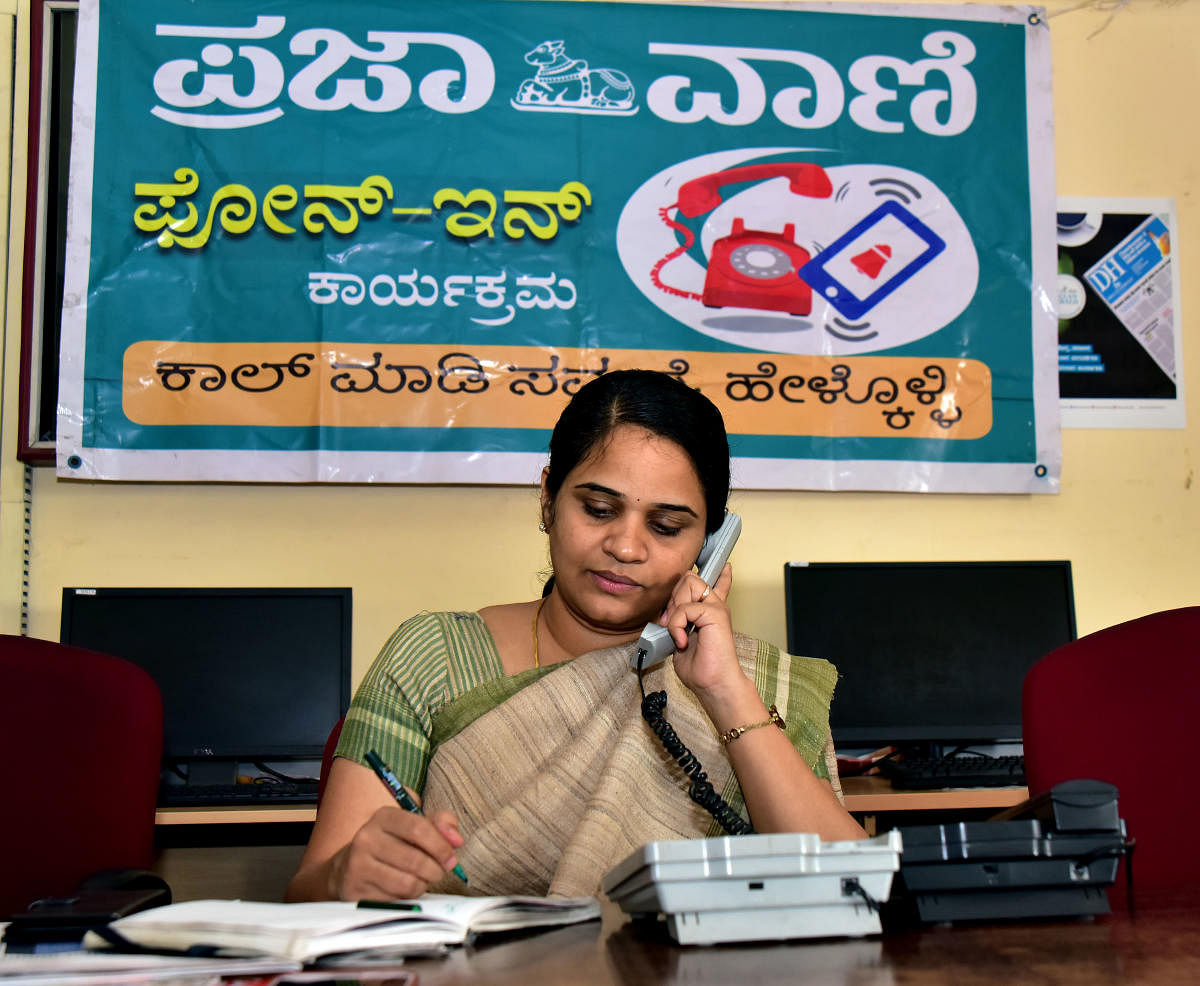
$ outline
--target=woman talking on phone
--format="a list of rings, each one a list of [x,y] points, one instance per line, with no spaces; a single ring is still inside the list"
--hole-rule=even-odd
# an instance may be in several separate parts
[[[554,427],[541,484],[541,527],[547,535],[552,574],[542,599],[489,606],[477,612],[421,613],[399,626],[362,682],[347,715],[312,836],[287,895],[290,900],[416,897],[428,890],[490,894],[595,895],[605,873],[628,853],[650,841],[724,834],[711,803],[723,799],[729,819],[760,832],[815,832],[828,841],[865,836],[838,799],[827,716],[837,671],[825,661],[792,657],[765,643],[734,632],[727,601],[734,580],[728,564],[709,587],[693,569],[705,540],[723,523],[730,484],[729,448],[721,413],[707,398],[668,374],[631,369],[603,374],[576,392]],[[648,621],[666,626],[677,649],[672,658],[639,675],[629,664]],[[672,733],[699,761],[711,786],[706,807],[688,796],[692,781],[660,740],[664,716]],[[422,805],[424,815],[403,810],[364,760],[374,749]],[[667,702],[654,728],[641,712],[643,693],[665,692]],[[452,871],[458,866],[469,875],[469,888]]]

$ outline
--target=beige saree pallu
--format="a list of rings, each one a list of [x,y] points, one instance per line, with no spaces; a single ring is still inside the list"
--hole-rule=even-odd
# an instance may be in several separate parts
[[[589,653],[538,675],[533,672],[479,686],[450,705],[434,723],[436,748],[423,794],[425,811],[452,810],[467,841],[457,855],[469,878],[471,894],[595,895],[605,873],[632,851],[650,841],[723,834],[710,815],[688,797],[688,779],[641,716],[638,676],[628,668],[632,644]],[[768,705],[774,702],[787,722],[787,733],[818,776],[831,778],[837,790],[835,765],[830,764],[828,708],[837,672],[827,661],[791,657],[750,637],[735,635],[739,660]],[[645,691],[667,690],[666,719],[703,766],[714,789],[744,815],[743,802],[725,752],[698,700],[678,679],[671,660],[645,674]],[[449,875],[430,890],[464,893],[462,883]]]

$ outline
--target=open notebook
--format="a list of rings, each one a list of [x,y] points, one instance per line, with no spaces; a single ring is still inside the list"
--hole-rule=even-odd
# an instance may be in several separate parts
[[[485,897],[428,894],[416,900],[384,904],[343,902],[275,903],[232,900],[189,901],[143,911],[118,920],[99,932],[89,932],[83,941],[87,948],[107,948],[114,943],[104,938],[106,930],[132,946],[165,951],[196,949],[220,955],[272,955],[307,963],[329,964],[386,961],[411,953],[434,951],[466,941],[476,934],[572,924],[601,917],[599,903],[595,898]]]

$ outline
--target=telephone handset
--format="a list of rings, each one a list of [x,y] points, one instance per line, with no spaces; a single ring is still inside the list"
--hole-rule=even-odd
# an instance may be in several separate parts
[[[637,671],[642,695],[641,714],[670,756],[675,760],[689,781],[688,792],[690,798],[711,814],[726,831],[733,835],[754,833],[754,827],[736,812],[716,791],[700,763],[683,742],[664,716],[668,694],[663,690],[646,694],[642,672],[659,664],[676,651],[675,645],[667,629],[655,623],[648,623],[634,650],[629,664]],[[741,532],[742,524],[740,516],[730,511],[716,532],[706,539],[697,561],[699,574],[707,586],[712,586],[719,577]],[[695,628],[690,622],[685,629],[690,634]]]
[[[707,586],[712,586],[719,577],[741,532],[742,522],[739,514],[728,512],[720,527],[705,540],[696,563],[700,577]],[[648,670],[658,665],[675,652],[676,647],[667,628],[655,623],[648,623],[645,628],[630,659],[630,667],[635,670]],[[694,628],[690,623],[687,628],[689,634]]]
[[[737,167],[689,180],[680,187],[677,203],[680,212],[687,218],[695,218],[713,209],[724,201],[718,190],[726,184],[762,181],[777,177],[789,178],[789,190],[795,194],[818,198],[829,198],[833,192],[832,183],[825,170],[818,165],[806,162],[778,162]]]

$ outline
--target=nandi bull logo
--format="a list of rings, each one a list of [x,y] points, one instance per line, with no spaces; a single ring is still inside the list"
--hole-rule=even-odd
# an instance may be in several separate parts
[[[525,55],[525,61],[536,67],[535,76],[523,80],[510,104],[520,110],[618,115],[632,115],[637,112],[635,88],[626,73],[610,68],[590,68],[586,60],[566,56],[563,40],[544,41]]]

